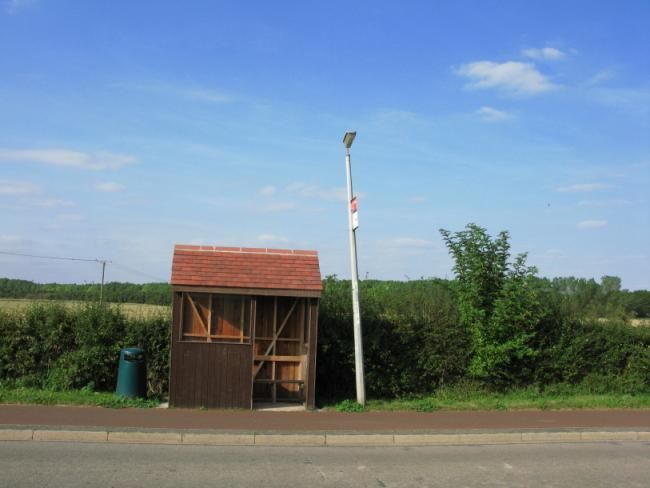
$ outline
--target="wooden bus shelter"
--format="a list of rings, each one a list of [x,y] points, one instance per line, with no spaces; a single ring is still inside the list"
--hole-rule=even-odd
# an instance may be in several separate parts
[[[317,251],[176,245],[172,264],[173,312],[170,377],[170,406],[182,407],[231,408],[252,408],[255,403],[297,402],[314,409],[318,306],[322,285]]]

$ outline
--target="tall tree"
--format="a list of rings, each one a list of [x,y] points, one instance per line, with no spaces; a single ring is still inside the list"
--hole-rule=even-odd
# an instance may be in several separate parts
[[[499,387],[520,384],[530,377],[536,355],[534,344],[537,327],[544,313],[533,282],[536,268],[526,266],[526,254],[520,254],[510,263],[509,233],[502,230],[494,240],[481,226],[471,223],[463,230],[455,233],[443,229],[439,230],[455,262],[454,269],[458,284],[459,308],[461,319],[471,331],[473,347],[470,371],[474,376]]]

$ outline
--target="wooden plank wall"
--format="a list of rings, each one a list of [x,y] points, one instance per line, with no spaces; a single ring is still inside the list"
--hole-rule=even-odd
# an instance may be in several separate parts
[[[254,354],[261,355],[266,351],[274,334],[274,308],[277,307],[275,327],[286,317],[296,299],[288,297],[257,297],[255,324],[252,328],[255,339],[253,344],[213,342],[194,342],[180,341],[180,321],[182,311],[180,293],[176,292],[174,298],[170,376],[170,405],[178,407],[235,408],[252,408],[253,396],[256,401],[293,401],[304,402],[306,407],[311,409],[315,408],[315,392],[318,302],[318,298],[300,298],[271,355],[280,357],[303,356],[302,361],[265,361],[254,383],[251,378],[259,361],[254,361]],[[273,383],[276,391],[272,392]]]
[[[170,377],[170,405],[175,407],[238,408],[252,408],[251,378],[252,348],[251,344],[183,342],[179,341],[180,298],[175,293],[174,300],[174,325],[172,331],[172,339]]]

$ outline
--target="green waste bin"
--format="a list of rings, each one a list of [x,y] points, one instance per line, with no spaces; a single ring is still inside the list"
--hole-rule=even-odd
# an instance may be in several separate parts
[[[146,398],[146,358],[144,349],[134,348],[123,348],[120,353],[116,394],[131,398],[139,397]]]

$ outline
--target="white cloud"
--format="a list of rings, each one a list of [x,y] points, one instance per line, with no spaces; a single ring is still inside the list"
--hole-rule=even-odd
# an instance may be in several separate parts
[[[515,95],[533,95],[549,91],[556,88],[543,74],[539,72],[534,64],[511,61],[500,63],[489,61],[479,61],[465,64],[456,70],[457,74],[471,80],[465,87],[472,89],[500,89]]]
[[[551,47],[545,47],[543,48],[532,48],[523,50],[522,54],[527,57],[538,60],[560,60],[566,58],[566,53],[558,49]]]
[[[484,122],[495,123],[504,121],[512,118],[512,114],[488,106],[484,106],[479,109],[475,112]]]
[[[263,213],[268,213],[279,212],[287,210],[291,210],[296,208],[296,205],[294,203],[286,202],[278,202],[276,203],[272,203],[259,207],[258,210]]]
[[[57,217],[58,220],[68,222],[78,222],[84,220],[83,216],[79,214],[69,213],[67,214],[59,214]]]
[[[577,228],[583,230],[596,229],[605,227],[609,223],[605,220],[586,220],[579,222],[576,226]]]
[[[287,192],[301,197],[312,198],[328,201],[347,201],[347,190],[343,187],[338,187],[326,189],[318,187],[317,185],[308,184],[303,182],[296,182],[289,184],[286,188]]]
[[[163,82],[139,83],[133,83],[125,82],[123,83],[116,83],[112,86],[154,94],[163,95],[168,95],[186,100],[219,104],[229,103],[233,101],[233,97],[231,95],[212,89],[196,86],[187,86],[179,85]]]
[[[586,91],[587,96],[597,103],[607,106],[614,109],[640,114],[647,116],[650,111],[650,90],[644,87],[638,88],[610,88],[603,86],[596,86]]]
[[[590,192],[605,189],[609,187],[609,185],[601,183],[584,183],[580,184],[577,184],[561,187],[557,189],[557,191],[566,193],[585,192]]]
[[[397,237],[390,240],[389,243],[390,245],[400,247],[412,247],[416,248],[429,247],[433,246],[433,242],[428,240],[418,238],[408,237]]]
[[[23,8],[23,7],[27,7],[34,3],[34,0],[6,0],[6,10],[10,15],[14,15],[19,10]]]
[[[18,242],[22,240],[20,237],[13,235],[0,235],[0,242],[3,243],[14,243]]]
[[[74,206],[73,202],[67,200],[55,198],[39,198],[33,199],[30,203],[36,207],[45,208],[70,207]]]
[[[272,185],[266,185],[259,190],[259,194],[265,196],[270,196],[276,193],[276,187]]]
[[[590,78],[587,83],[589,85],[597,85],[610,80],[616,78],[616,72],[612,69],[605,69],[600,71]]]
[[[288,242],[288,240],[286,237],[274,235],[275,234],[262,234],[258,236],[257,235],[257,240],[261,242]]]
[[[61,214],[57,215],[54,219],[52,219],[47,223],[46,228],[52,230],[59,230],[67,228],[71,224],[79,223],[85,220],[83,216],[79,214],[71,213]]]
[[[428,199],[427,197],[423,196],[413,196],[409,198],[409,201],[413,203],[423,203],[427,201]]]
[[[110,193],[120,192],[126,189],[125,185],[114,182],[103,182],[105,183],[100,183],[96,185],[96,189],[101,192]]]
[[[41,188],[31,182],[4,180],[0,180],[0,196],[8,196],[15,197],[19,205],[29,205],[42,208],[68,207],[75,206],[73,202],[67,200],[42,196]]]
[[[607,200],[582,200],[578,202],[578,205],[584,207],[591,207],[602,208],[620,206],[631,205],[634,203],[632,200],[622,199],[611,199]]]
[[[115,169],[128,165],[136,163],[137,159],[133,156],[106,152],[86,153],[77,151],[62,149],[4,149],[0,148],[0,161],[21,162],[32,162],[55,166],[92,170]]]
[[[29,182],[19,181],[4,180],[0,180],[0,195],[26,195],[39,193],[40,189],[35,185]]]
[[[181,95],[190,100],[207,102],[220,104],[229,102],[233,99],[231,97],[225,94],[216,91],[199,88],[188,88],[180,91]]]

